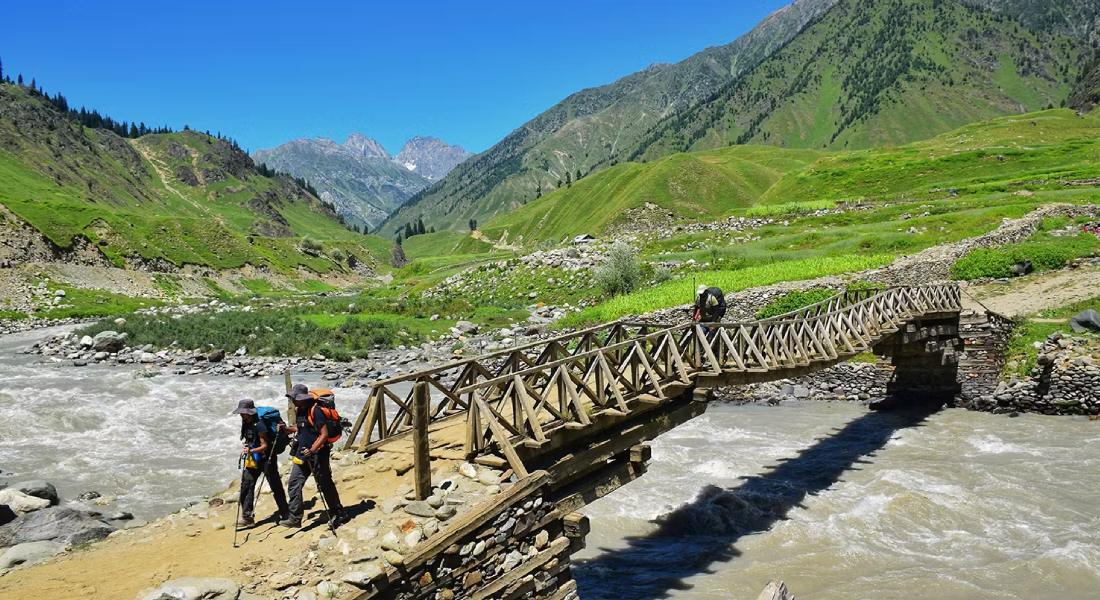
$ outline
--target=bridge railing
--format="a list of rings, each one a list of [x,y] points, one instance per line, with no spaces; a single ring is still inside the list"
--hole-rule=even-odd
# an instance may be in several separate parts
[[[961,294],[954,284],[850,292],[772,319],[739,323],[704,324],[692,323],[654,329],[652,325],[619,322],[378,382],[373,387],[370,400],[348,437],[350,447],[363,427],[366,432],[358,448],[367,449],[416,429],[424,443],[422,452],[417,454],[417,469],[427,475],[428,428],[444,420],[465,420],[461,444],[468,458],[498,453],[519,476],[527,473],[523,460],[550,449],[558,432],[582,430],[605,418],[626,416],[646,405],[660,404],[701,377],[786,370],[847,358],[871,348],[881,337],[898,330],[907,320],[934,313],[959,311]],[[393,418],[387,418],[387,404],[397,406]],[[430,408],[429,393],[441,399]]]

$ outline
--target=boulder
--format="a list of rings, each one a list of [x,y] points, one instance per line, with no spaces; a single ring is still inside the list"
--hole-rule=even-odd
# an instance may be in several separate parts
[[[93,337],[86,335],[81,338],[80,342],[80,346],[84,348],[91,348],[94,343]]]
[[[462,320],[455,323],[453,329],[461,334],[466,335],[474,334],[478,332],[478,325],[469,321]]]
[[[109,330],[101,332],[94,337],[92,348],[97,351],[101,351],[110,353],[114,353],[122,350],[125,345],[126,335],[113,331]]]
[[[51,505],[57,505],[59,502],[59,497],[55,487],[51,484],[43,480],[31,480],[15,484],[12,488],[28,495],[49,500]]]
[[[240,586],[231,580],[222,578],[208,578],[186,577],[169,581],[156,588],[145,590],[138,595],[138,600],[237,600],[241,594]]]
[[[11,568],[18,565],[35,563],[65,551],[65,544],[48,541],[38,541],[19,544],[4,551],[0,556],[0,570]]]
[[[40,541],[52,541],[72,545],[103,539],[117,528],[83,512],[64,507],[50,507],[22,515],[6,525],[0,526],[0,547],[13,546],[27,542]]]
[[[225,351],[222,349],[216,349],[207,353],[206,358],[208,362],[216,363],[222,361],[225,357]]]
[[[18,514],[24,514],[48,507],[51,503],[50,499],[32,496],[15,489],[5,489],[0,491],[0,504],[6,505],[13,511]]]

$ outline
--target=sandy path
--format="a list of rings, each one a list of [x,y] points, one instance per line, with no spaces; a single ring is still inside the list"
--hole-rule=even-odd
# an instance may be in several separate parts
[[[1016,317],[1035,314],[1043,310],[1051,309],[1100,296],[1100,266],[1087,266],[1079,268],[1032,275],[1019,279],[974,286],[966,291],[975,297],[985,306],[997,313],[1011,317]]]
[[[413,484],[411,441],[406,437],[389,443],[380,451],[347,467],[333,460],[333,473],[344,504],[356,517],[338,530],[338,539],[348,543],[347,556],[339,546],[318,550],[318,540],[331,534],[326,526],[308,518],[322,507],[319,499],[298,531],[265,523],[238,535],[239,549],[232,546],[236,504],[228,503],[213,508],[204,503],[137,528],[120,531],[105,540],[30,567],[17,569],[0,577],[0,600],[40,598],[54,600],[98,598],[128,600],[137,596],[140,591],[179,577],[225,577],[241,583],[266,582],[253,593],[263,598],[282,596],[265,585],[273,575],[290,570],[287,563],[312,551],[318,552],[314,564],[320,566],[304,584],[311,587],[323,579],[335,581],[349,568],[348,557],[375,549],[382,532],[410,518],[401,509],[385,515],[377,503],[395,494],[399,487]],[[465,420],[456,420],[432,425],[432,471],[454,473],[465,432]],[[274,503],[266,489],[257,509],[258,519],[275,510]],[[357,528],[368,526],[380,533],[374,540],[358,541]],[[304,494],[307,505],[316,492],[311,478]],[[476,495],[468,494],[470,501],[460,512],[479,502]],[[284,475],[290,470],[286,459],[279,466]]]

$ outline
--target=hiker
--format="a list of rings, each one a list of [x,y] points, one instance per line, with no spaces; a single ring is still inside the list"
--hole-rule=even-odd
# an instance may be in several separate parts
[[[287,519],[289,512],[286,496],[280,479],[277,462],[278,436],[277,423],[281,421],[277,410],[267,407],[257,407],[252,399],[242,399],[232,414],[238,414],[241,418],[242,460],[243,464],[239,499],[241,515],[236,527],[248,527],[255,524],[254,514],[255,492],[261,473],[265,476],[277,506],[277,520]],[[274,413],[271,420],[261,419],[261,414]]]
[[[720,288],[703,285],[698,285],[693,317],[693,321],[699,323],[719,323],[726,313],[727,307],[723,292]],[[717,326],[707,327],[707,339],[712,340],[717,331]]]
[[[289,515],[278,524],[287,527],[300,527],[303,514],[303,486],[311,474],[330,512],[326,516],[334,528],[347,521],[338,492],[332,480],[330,465],[331,448],[328,421],[317,398],[306,390],[306,386],[298,384],[291,389],[294,394],[292,399],[296,410],[295,425],[287,428],[289,432],[297,434],[296,444],[292,446],[292,459],[293,465],[288,483],[289,495]]]

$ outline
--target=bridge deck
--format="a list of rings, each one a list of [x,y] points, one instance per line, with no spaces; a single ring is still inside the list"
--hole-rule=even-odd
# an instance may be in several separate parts
[[[661,325],[623,321],[588,329],[499,352],[375,382],[369,400],[350,432],[345,446],[367,451],[386,445],[386,451],[413,453],[419,474],[428,477],[430,457],[472,459],[487,464],[510,467],[518,476],[526,476],[529,462],[654,409],[692,388],[747,383],[791,377],[835,364],[871,349],[888,335],[899,334],[908,344],[942,333],[915,326],[913,321],[958,314],[961,294],[954,284],[845,292],[820,303],[771,319],[741,323]]]

